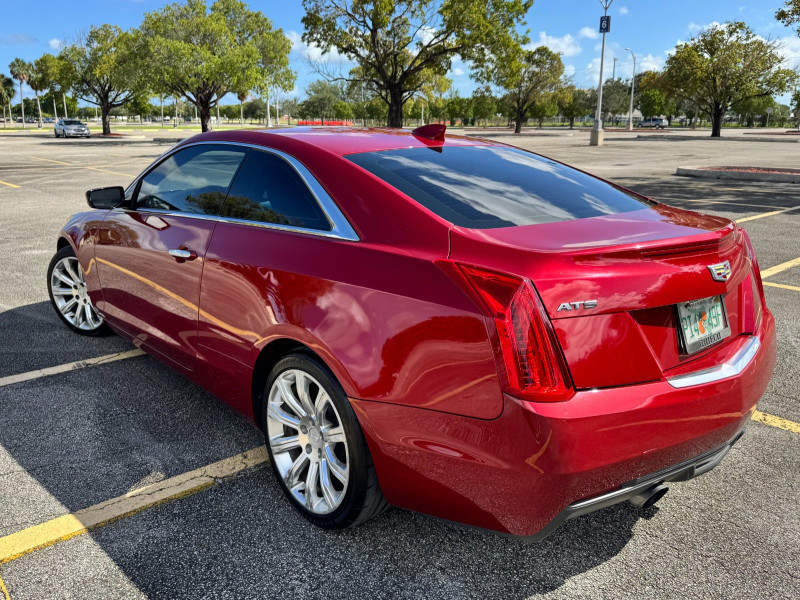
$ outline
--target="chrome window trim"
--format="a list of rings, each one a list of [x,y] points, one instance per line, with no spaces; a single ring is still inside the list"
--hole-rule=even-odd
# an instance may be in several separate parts
[[[112,209],[116,211],[152,213],[245,225],[290,232],[314,235],[334,239],[349,241],[361,241],[352,226],[334,201],[305,165],[295,158],[281,151],[260,145],[247,143],[208,140],[175,146],[160,156],[144,169],[125,190],[126,197],[129,190],[134,190],[143,176],[150,172],[150,170],[173,154],[185,148],[206,145],[227,145],[252,149],[272,154],[285,160],[295,171],[314,197],[332,228],[328,231],[213,215],[196,214],[180,211],[166,211],[142,208],[136,209],[120,208]]]
[[[758,337],[752,335],[740,350],[726,362],[719,366],[669,378],[666,381],[674,388],[681,388],[710,383],[736,376],[743,372],[752,361],[760,347],[760,341]]]

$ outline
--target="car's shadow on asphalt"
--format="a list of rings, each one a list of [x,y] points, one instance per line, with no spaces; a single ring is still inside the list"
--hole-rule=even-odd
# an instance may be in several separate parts
[[[557,589],[571,578],[603,564],[624,550],[640,517],[654,515],[625,503],[566,523],[548,539],[532,544],[394,509],[353,530],[330,532],[315,528],[294,512],[283,496],[268,467],[260,467],[187,498],[176,500],[91,532],[91,538],[135,586],[150,597],[276,597],[301,595],[305,598],[520,598]],[[139,357],[0,387],[0,537],[71,511],[75,511],[263,444],[261,433],[218,400],[150,357]],[[67,329],[44,301],[0,313],[0,334],[3,344],[4,376],[131,348],[119,338],[81,338]],[[49,550],[68,559],[70,541]],[[48,560],[43,552],[19,560]]]

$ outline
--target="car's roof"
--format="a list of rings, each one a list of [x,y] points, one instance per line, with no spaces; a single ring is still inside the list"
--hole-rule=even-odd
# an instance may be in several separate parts
[[[295,141],[321,148],[339,155],[397,149],[401,148],[478,145],[494,144],[489,141],[447,134],[443,142],[415,136],[410,129],[339,127],[320,127],[297,127],[263,130],[224,131],[210,132],[193,137],[191,141],[212,141],[210,140],[241,142],[269,146],[281,139],[290,138]]]

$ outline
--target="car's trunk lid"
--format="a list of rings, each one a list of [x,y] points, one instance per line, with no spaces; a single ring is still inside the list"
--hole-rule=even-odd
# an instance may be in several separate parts
[[[659,205],[641,210],[591,218],[528,226],[478,230],[455,228],[451,230],[451,259],[528,277],[533,282],[555,327],[576,386],[583,388],[614,386],[660,379],[671,369],[706,355],[754,327],[752,270],[742,234],[730,220]],[[689,354],[681,344],[676,304],[715,296],[723,298],[732,335],[704,351]],[[715,281],[708,267],[728,262],[732,271],[728,281]]]

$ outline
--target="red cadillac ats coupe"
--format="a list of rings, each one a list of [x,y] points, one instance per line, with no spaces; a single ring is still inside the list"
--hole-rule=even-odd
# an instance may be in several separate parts
[[[772,373],[776,358],[774,319],[765,304],[758,265],[747,233],[729,220],[670,207],[547,158],[500,143],[444,135],[442,125],[412,131],[326,128],[206,133],[177,144],[127,187],[87,191],[91,211],[75,215],[61,232],[47,278],[52,302],[60,318],[77,333],[94,336],[112,329],[214,393],[262,427],[274,472],[291,504],[311,522],[328,529],[359,524],[391,504],[483,528],[540,540],[565,520],[625,500],[647,507],[666,493],[668,483],[690,479],[715,467],[740,437]]]

